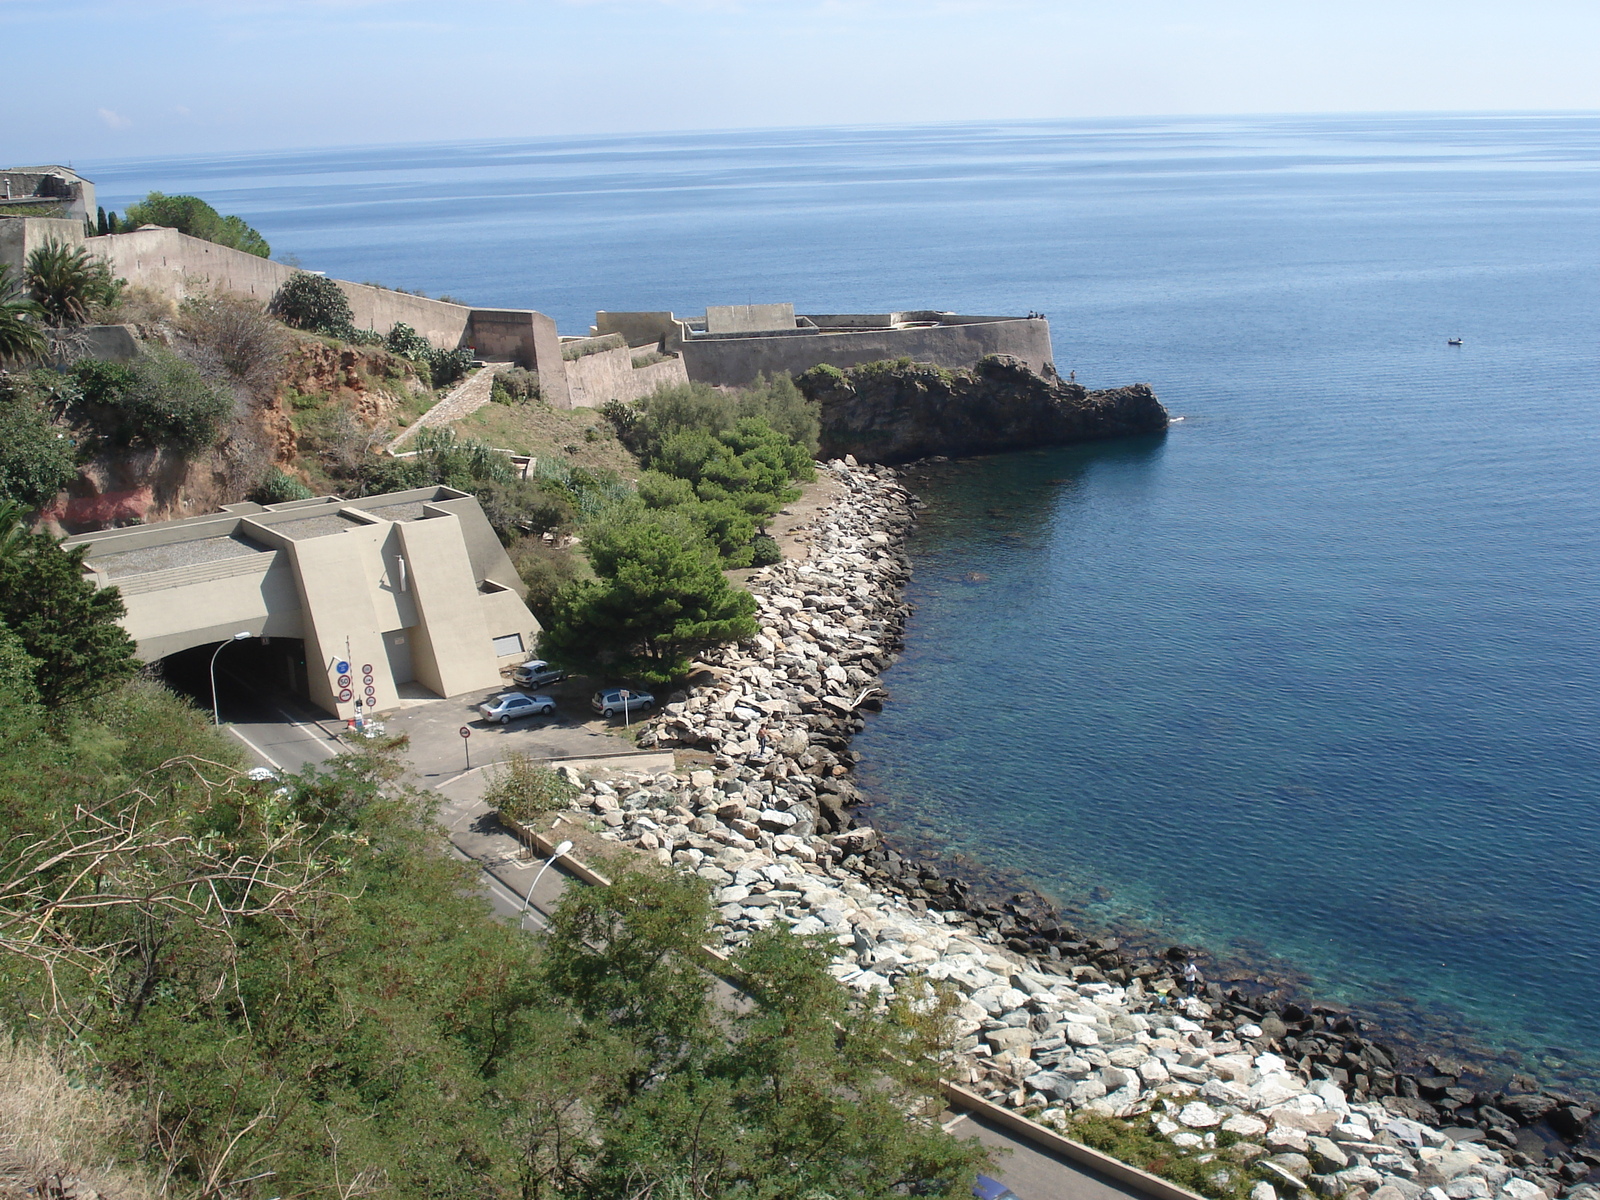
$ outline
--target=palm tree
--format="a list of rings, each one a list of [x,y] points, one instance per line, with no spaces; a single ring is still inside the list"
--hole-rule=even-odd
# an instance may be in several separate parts
[[[27,260],[25,277],[32,299],[42,308],[46,321],[53,326],[87,323],[92,305],[109,300],[115,291],[108,265],[84,249],[52,239],[30,253]]]
[[[40,306],[33,300],[22,295],[20,284],[12,276],[9,264],[0,264],[0,364],[23,361],[42,355],[46,349],[46,339],[40,327],[44,314]]]

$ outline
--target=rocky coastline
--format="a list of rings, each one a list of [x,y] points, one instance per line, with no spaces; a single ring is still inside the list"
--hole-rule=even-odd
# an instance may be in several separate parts
[[[706,656],[708,680],[672,700],[640,734],[640,745],[697,750],[710,760],[697,770],[588,779],[581,799],[607,837],[654,854],[663,864],[701,876],[714,889],[719,934],[731,948],[775,920],[838,944],[833,974],[858,993],[887,992],[920,978],[949,982],[961,992],[959,1058],[953,1081],[1064,1129],[1080,1116],[1150,1117],[1180,1152],[1214,1162],[1223,1174],[1254,1163],[1254,1200],[1309,1193],[1389,1200],[1600,1200],[1600,1188],[1588,1182],[1600,1154],[1583,1143],[1593,1109],[1521,1075],[1487,1093],[1437,1061],[1420,1069],[1378,1040],[1341,1004],[1263,1003],[1214,984],[1185,997],[1182,947],[1150,955],[1070,926],[1036,894],[987,899],[965,879],[903,855],[850,812],[861,798],[850,777],[862,711],[881,704],[878,676],[893,660],[910,610],[900,593],[912,570],[902,544],[919,504],[890,466],[861,466],[849,457],[825,465],[844,494],[817,518],[809,556],[772,566],[750,580],[762,629],[754,640]]]

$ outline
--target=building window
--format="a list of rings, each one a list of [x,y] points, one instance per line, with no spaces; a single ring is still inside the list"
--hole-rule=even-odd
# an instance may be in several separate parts
[[[525,653],[523,638],[520,633],[513,633],[493,638],[493,644],[497,657],[505,657]]]

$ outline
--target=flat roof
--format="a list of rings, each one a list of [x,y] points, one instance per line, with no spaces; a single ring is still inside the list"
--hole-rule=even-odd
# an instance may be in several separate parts
[[[113,579],[265,553],[273,553],[272,549],[241,535],[231,535],[202,538],[140,547],[95,557],[90,561],[94,567]]]

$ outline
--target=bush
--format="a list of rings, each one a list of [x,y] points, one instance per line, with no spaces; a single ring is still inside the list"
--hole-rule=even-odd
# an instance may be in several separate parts
[[[54,422],[46,399],[48,394],[28,376],[12,376],[0,371],[0,501],[11,500],[30,510],[45,504],[76,477],[73,443]]]
[[[385,347],[392,352],[427,368],[432,386],[436,388],[442,387],[460,378],[470,367],[473,360],[471,352],[465,349],[449,350],[437,349],[424,337],[407,324],[397,322],[382,341]]]
[[[116,444],[175,448],[188,453],[215,444],[234,405],[230,396],[207,382],[193,365],[163,349],[142,354],[128,366],[83,360],[72,367],[72,376],[79,381],[95,424]]]
[[[544,627],[551,622],[555,598],[562,588],[577,579],[580,573],[580,559],[569,549],[545,543],[541,536],[528,536],[516,540],[507,550],[521,580],[527,588],[526,605]]]
[[[769,535],[762,534],[754,538],[750,544],[751,554],[751,566],[762,567],[772,565],[782,561],[783,557],[779,543]]]
[[[561,774],[524,753],[514,753],[492,772],[483,798],[486,804],[501,815],[524,825],[530,824],[539,817],[566,807],[577,794],[577,789]]]
[[[153,190],[144,200],[128,206],[123,221],[124,228],[135,228],[148,224],[172,228],[188,235],[243,251],[264,258],[270,257],[270,246],[260,233],[236,216],[222,216],[211,205],[197,197],[185,195],[169,196]]]
[[[291,276],[278,290],[269,306],[269,311],[291,326],[305,331],[348,340],[354,332],[352,311],[345,295],[335,282],[323,276],[301,271]]]
[[[560,532],[571,527],[575,517],[571,504],[560,494],[546,490],[537,480],[513,478],[508,481],[493,479],[487,480],[477,486],[476,493],[485,516],[504,544],[509,546],[521,536]]]
[[[540,399],[539,374],[535,371],[513,367],[496,373],[492,386],[492,398],[495,402],[505,404],[526,404]]]
[[[297,478],[275,467],[270,469],[248,498],[256,503],[266,505],[313,498],[315,493]]]
[[[267,398],[274,392],[282,377],[287,347],[287,339],[280,324],[271,318],[259,304],[239,296],[219,292],[186,300],[179,309],[178,326],[191,340],[198,355],[204,362],[213,363],[244,384],[258,397]]]

